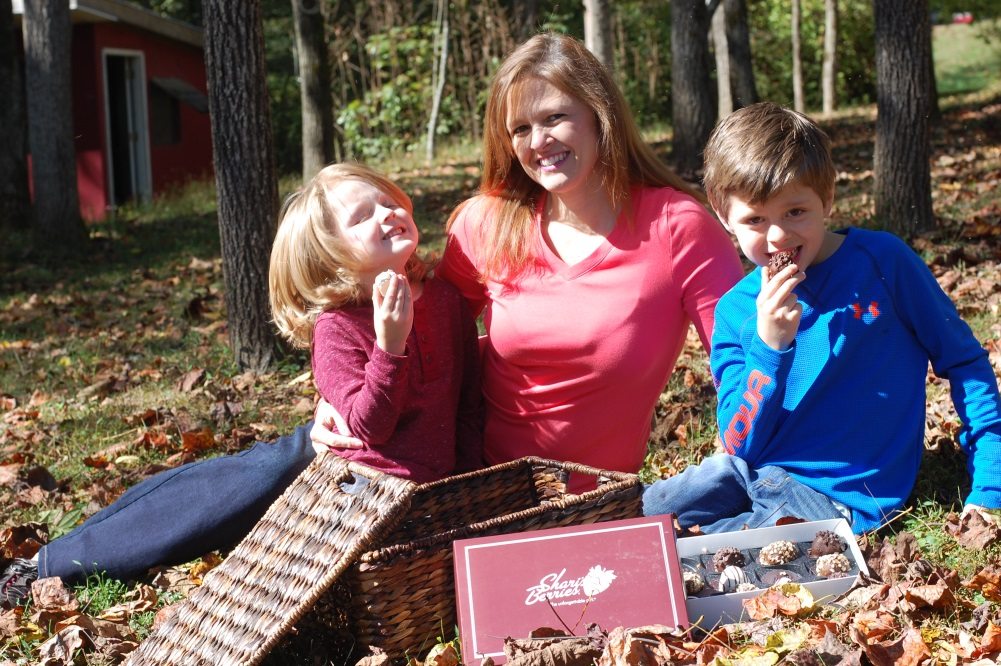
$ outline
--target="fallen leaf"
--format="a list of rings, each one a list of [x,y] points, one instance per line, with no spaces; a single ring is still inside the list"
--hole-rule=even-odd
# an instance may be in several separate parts
[[[194,453],[210,449],[215,445],[214,432],[207,426],[198,430],[184,432],[181,434],[182,442],[182,450],[187,453]]]
[[[84,629],[78,626],[68,627],[57,633],[47,640],[40,646],[38,651],[40,659],[38,663],[39,666],[73,666],[75,651],[94,646]]]
[[[943,583],[939,583],[934,585],[920,585],[907,588],[905,592],[905,598],[918,607],[930,607],[937,610],[942,610],[952,607],[956,602],[956,598],[948,587]]]
[[[923,640],[920,631],[912,627],[907,627],[902,636],[895,640],[862,645],[863,650],[871,662],[877,666],[887,665],[900,666],[919,666],[932,654]]]
[[[66,612],[74,611],[79,608],[79,603],[70,591],[65,586],[59,577],[49,577],[36,580],[32,583],[31,590],[34,608],[40,610]]]
[[[852,621],[851,628],[853,639],[861,638],[855,641],[863,646],[871,642],[877,642],[897,631],[898,623],[896,617],[883,609],[859,612]]]
[[[99,619],[122,623],[126,623],[131,616],[137,613],[146,612],[156,607],[158,596],[155,589],[148,585],[140,584],[125,596],[125,602],[105,609],[98,617]]]
[[[187,392],[191,391],[203,381],[206,375],[206,371],[202,368],[197,368],[191,370],[184,374],[178,382],[177,386],[180,391]]]
[[[812,593],[805,587],[796,583],[787,583],[780,585],[773,586],[757,596],[742,601],[743,605],[748,614],[752,619],[759,620],[773,617],[778,614],[790,616],[794,616],[810,612],[816,607]]]
[[[223,559],[216,553],[208,553],[198,562],[194,564],[191,568],[189,575],[192,581],[197,585],[201,585],[205,575],[222,563]]]
[[[987,546],[997,542],[1001,536],[1001,529],[995,524],[986,520],[976,511],[971,511],[961,517],[954,513],[948,514],[944,528],[946,532],[955,538],[960,545],[973,550],[982,550]]]
[[[459,656],[455,648],[452,644],[436,644],[429,652],[423,662],[423,666],[457,666],[460,662]]]
[[[989,622],[983,636],[980,641],[979,648],[979,652],[976,656],[983,656],[1001,651],[1001,627],[999,627],[992,622]]]
[[[978,572],[968,581],[962,584],[965,588],[981,591],[985,599],[993,601],[1001,601],[1001,568],[994,564],[989,564]]]

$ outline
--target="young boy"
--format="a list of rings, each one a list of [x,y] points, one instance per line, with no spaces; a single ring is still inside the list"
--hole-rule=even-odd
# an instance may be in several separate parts
[[[724,451],[674,477],[654,483],[643,495],[646,514],[674,512],[683,528],[698,525],[706,533],[769,526],[785,515],[811,520],[846,517],[857,534],[872,530],[892,519],[912,491],[923,453],[926,373],[929,361],[937,375],[950,381],[952,399],[963,425],[958,438],[967,455],[972,485],[966,511],[1001,507],[1001,410],[997,382],[985,352],[923,262],[900,239],[888,233],[858,229],[830,232],[825,221],[833,205],[835,174],[827,135],[806,117],[768,102],[738,110],[718,125],[706,149],[705,187],[711,205],[748,259],[758,266],[717,303],[710,364],[717,389],[720,438]]]

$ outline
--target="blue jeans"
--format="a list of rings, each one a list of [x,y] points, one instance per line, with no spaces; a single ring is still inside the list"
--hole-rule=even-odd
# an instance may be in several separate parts
[[[187,562],[210,551],[235,545],[247,534],[273,502],[315,457],[309,437],[310,423],[271,443],[258,442],[252,448],[237,454],[198,461],[159,473],[131,488],[112,504],[94,515],[70,533],[44,546],[39,552],[39,577],[57,576],[67,583],[79,582],[92,572],[103,571],[113,578],[131,580],[143,576],[150,567]]]
[[[698,525],[703,533],[714,533],[769,526],[784,516],[793,516],[810,521],[845,517],[828,497],[798,482],[780,467],[772,466],[750,469],[745,461],[737,456],[718,454],[705,459],[701,464],[687,467],[682,473],[670,478],[657,481],[645,488],[643,499],[643,511],[646,516],[673,513],[683,529]]]

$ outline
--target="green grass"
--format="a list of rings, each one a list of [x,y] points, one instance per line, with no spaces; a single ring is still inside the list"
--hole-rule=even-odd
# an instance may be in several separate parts
[[[945,96],[961,93],[976,92],[997,83],[1001,77],[1001,43],[988,41],[982,34],[986,25],[976,23],[972,24],[949,24],[933,26],[933,53],[939,94]],[[996,31],[1001,19],[993,19],[993,30]]]

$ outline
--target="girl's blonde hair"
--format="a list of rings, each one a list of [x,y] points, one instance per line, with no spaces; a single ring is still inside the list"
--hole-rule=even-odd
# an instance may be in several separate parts
[[[307,349],[311,346],[313,326],[321,312],[363,301],[363,285],[358,281],[359,260],[338,232],[337,210],[330,202],[331,190],[344,180],[356,180],[370,184],[388,195],[412,216],[413,206],[410,198],[393,182],[384,175],[366,166],[349,163],[328,165],[299,190],[289,195],[282,206],[279,225],[271,252],[269,272],[269,296],[273,319],[280,333],[295,347]],[[415,252],[409,259],[404,269],[411,283],[423,280],[433,265]]]
[[[703,197],[659,159],[643,140],[623,95],[606,69],[578,39],[555,33],[541,33],[524,42],[507,57],[494,76],[487,101],[484,124],[484,165],[480,192],[488,197],[489,226],[483,229],[484,268],[482,277],[503,280],[514,278],[533,263],[533,214],[544,189],[524,172],[514,152],[507,126],[508,108],[519,102],[523,84],[530,78],[542,79],[582,102],[594,112],[598,129],[598,152],[604,187],[614,208],[630,206],[630,187],[637,185],[659,187],[670,186],[704,201]],[[452,214],[450,225],[461,207]]]

